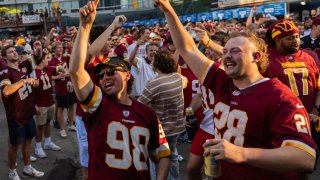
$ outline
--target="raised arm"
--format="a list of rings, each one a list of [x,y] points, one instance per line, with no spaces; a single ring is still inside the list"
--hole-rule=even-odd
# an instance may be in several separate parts
[[[130,55],[128,62],[135,67],[137,67],[137,62],[136,55],[139,48],[139,47],[145,43],[143,39],[141,37],[139,40],[138,38],[136,45],[133,50],[131,54]]]
[[[181,23],[179,19],[172,6],[170,5],[169,0],[155,0],[155,2],[161,10],[165,14],[169,27],[174,44],[179,52],[193,72],[198,78],[200,76],[202,71],[205,67],[208,62],[212,62],[199,51],[194,42],[193,39],[185,29]]]
[[[87,53],[89,36],[91,28],[96,16],[96,8],[100,0],[95,0],[93,1],[89,1],[85,6],[81,8],[79,12],[80,18],[79,30],[76,37],[70,61],[69,70],[70,75],[73,85],[76,94],[79,101],[83,101],[86,99],[93,88],[93,83],[89,75],[85,69],[85,64]]]
[[[222,46],[218,44],[211,40],[209,36],[208,35],[207,31],[197,28],[193,28],[193,29],[196,33],[196,38],[199,39],[200,43],[202,43],[206,48],[210,48],[211,50],[215,52],[220,56],[222,56],[223,48]]]
[[[113,31],[117,28],[122,26],[126,21],[127,20],[125,16],[123,15],[119,15],[121,16],[116,16],[114,20],[110,26],[92,43],[89,48],[88,53],[88,58],[91,58],[100,55],[103,48],[107,42],[107,41],[111,35]]]
[[[246,26],[247,28],[250,24],[254,23],[252,21],[254,13],[256,12],[256,6],[254,6],[251,10],[249,15],[246,21]]]

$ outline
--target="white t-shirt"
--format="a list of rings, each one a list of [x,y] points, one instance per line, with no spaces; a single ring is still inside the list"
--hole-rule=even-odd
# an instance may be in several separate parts
[[[136,58],[143,58],[147,57],[146,47],[147,43],[144,44],[139,46],[139,47],[136,54]],[[128,52],[128,57],[129,59],[133,51],[137,44],[137,42],[135,42],[129,46],[127,50]]]
[[[131,74],[134,76],[135,80],[135,89],[137,94],[135,95],[139,96],[141,95],[147,83],[148,82],[155,77],[155,73],[152,68],[152,64],[148,64],[144,58],[136,58],[137,63],[137,67],[132,66],[131,69]]]

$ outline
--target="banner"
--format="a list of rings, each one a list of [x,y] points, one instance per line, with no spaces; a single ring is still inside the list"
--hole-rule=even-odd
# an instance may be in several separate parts
[[[40,21],[40,16],[38,15],[26,15],[28,16],[25,15],[23,16],[22,17],[22,22],[23,24],[34,23],[39,23]]]
[[[210,12],[206,12],[195,14],[191,14],[179,16],[179,18],[182,23],[187,22],[199,22],[211,20],[219,21],[220,20],[231,19],[231,18],[235,19],[239,19],[248,18],[249,15],[252,7],[245,7],[243,8],[238,8],[225,10],[221,10]],[[278,4],[269,4],[258,6],[257,5],[257,10],[256,14],[259,13],[263,13],[266,15],[270,14],[268,15],[274,16],[283,15],[283,17],[286,13],[286,5],[285,3],[282,3]],[[125,24],[129,26],[132,25],[136,25],[153,26],[160,22],[164,24],[168,21],[164,18],[160,18],[162,19],[152,19],[141,21],[141,23],[140,24],[138,20],[133,22],[128,22]]]
[[[210,13],[201,13],[197,14],[197,21],[201,22],[204,21],[212,20],[212,14]]]
[[[269,0],[218,0],[218,7],[221,8],[233,6],[238,6],[248,4],[260,3],[268,1],[271,1]]]

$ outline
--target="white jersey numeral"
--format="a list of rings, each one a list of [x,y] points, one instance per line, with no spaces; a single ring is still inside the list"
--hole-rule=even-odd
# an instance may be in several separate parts
[[[132,164],[132,160],[134,165],[137,170],[148,170],[147,162],[148,158],[148,153],[147,146],[149,142],[149,138],[150,134],[149,130],[145,128],[136,126],[132,127],[130,130],[125,126],[117,122],[111,122],[108,126],[107,144],[113,149],[122,151],[122,155],[120,158],[113,154],[106,153],[105,161],[108,166],[113,168],[122,169],[129,169]],[[131,156],[130,141],[131,140],[133,147],[132,152]],[[118,136],[122,137],[120,140]],[[143,158],[140,157],[143,156]]]
[[[27,98],[30,93],[32,93],[32,89],[30,85],[26,84],[24,84],[18,91],[20,98],[20,100],[23,100]]]
[[[43,90],[46,90],[50,88],[51,86],[51,84],[49,78],[47,74],[42,74],[40,77],[41,81],[42,79],[43,85]]]
[[[239,146],[243,146],[244,140],[244,135],[246,126],[248,119],[246,112],[235,109],[234,109],[230,111],[230,106],[227,105],[221,102],[220,102],[215,105],[214,112],[214,118],[215,128],[220,129],[224,129],[227,125],[227,129],[222,136],[220,133],[219,135],[217,130],[215,130],[215,137],[218,138],[222,138],[231,141],[232,137],[234,137],[234,144]]]

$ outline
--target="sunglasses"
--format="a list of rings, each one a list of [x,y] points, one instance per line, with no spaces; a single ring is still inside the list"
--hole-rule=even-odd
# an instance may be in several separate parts
[[[112,39],[112,41],[118,41],[118,39]]]
[[[127,71],[121,68],[113,68],[109,67],[107,68],[103,71],[101,71],[98,75],[98,77],[101,81],[105,76],[105,75],[109,76],[113,76],[115,74],[115,70],[116,71],[126,72]]]

